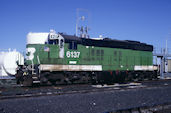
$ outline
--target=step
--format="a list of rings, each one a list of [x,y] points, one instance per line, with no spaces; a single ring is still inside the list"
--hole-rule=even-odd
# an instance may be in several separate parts
[[[32,79],[38,79],[38,77],[32,77]]]
[[[33,81],[33,83],[40,83],[40,81]]]

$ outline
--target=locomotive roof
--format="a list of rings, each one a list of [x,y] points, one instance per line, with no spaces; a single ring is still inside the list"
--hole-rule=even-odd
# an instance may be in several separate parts
[[[72,42],[73,41],[86,46],[91,46],[104,47],[115,48],[130,49],[134,50],[147,51],[153,51],[153,46],[151,45],[145,44],[147,43],[142,43],[138,41],[126,40],[119,40],[107,38],[105,38],[101,40],[97,40],[88,38],[84,38],[78,37],[74,35],[69,35],[61,34],[64,38],[66,43]]]

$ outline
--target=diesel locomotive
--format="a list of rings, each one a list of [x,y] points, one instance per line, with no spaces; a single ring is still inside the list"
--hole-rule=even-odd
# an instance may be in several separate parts
[[[28,33],[27,38],[26,53],[26,57],[24,65],[18,65],[17,72],[16,76],[17,82],[26,85],[31,85],[35,83],[45,84],[48,83],[56,84],[85,83],[96,83],[94,84],[103,83],[108,83],[121,82],[135,80],[153,79],[157,78],[157,67],[153,65],[153,56],[152,54],[153,50],[153,46],[143,43],[137,41],[123,40],[116,40],[108,38],[86,38],[78,37],[74,35],[67,35],[63,33],[57,33],[51,29],[50,33]]]

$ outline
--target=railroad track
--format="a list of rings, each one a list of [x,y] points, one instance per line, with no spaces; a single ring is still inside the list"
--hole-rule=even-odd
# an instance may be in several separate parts
[[[21,91],[11,94],[13,95],[8,94],[8,92],[3,95],[2,91],[1,93],[0,99],[8,99],[17,98],[34,97],[41,96],[58,95],[68,94],[83,93],[99,92],[103,91],[118,90],[122,90],[138,88],[142,87],[141,88],[145,87],[146,86],[142,86],[141,83],[132,83],[128,84],[123,84],[107,85],[81,85],[65,86],[48,86],[36,88],[21,88],[25,90],[19,90]],[[39,90],[39,88],[43,88],[43,90]],[[28,92],[23,92],[26,91]],[[31,91],[28,91],[29,90]]]
[[[171,80],[159,80],[155,81],[150,81],[136,82],[125,84],[103,85],[76,84],[72,85],[66,85],[48,86],[26,87],[15,86],[10,88],[8,87],[1,89],[0,104],[0,111],[9,113],[12,111],[18,112],[25,106],[29,106],[24,112],[36,112],[33,110],[37,109],[43,113],[50,112],[48,109],[50,106],[52,111],[54,110],[58,112],[64,113],[68,111],[76,112],[80,112],[80,109],[83,113],[88,109],[87,113],[99,113],[100,110],[104,112],[101,113],[170,113],[170,109],[171,103],[170,99],[171,85]],[[20,104],[17,107],[16,104]],[[43,107],[38,107],[37,105],[41,106]]]
[[[0,90],[0,99],[6,99],[19,98],[34,97],[41,96],[58,95],[70,94],[79,93],[88,93],[95,92],[112,91],[124,91],[133,89],[146,88],[150,89],[151,88],[155,88],[162,87],[171,86],[171,80],[158,80],[154,81],[133,82],[125,84],[121,84],[107,85],[95,85],[83,84],[65,85],[47,86],[26,87],[22,87],[18,85],[14,85],[10,87],[11,86],[5,87],[1,87]]]

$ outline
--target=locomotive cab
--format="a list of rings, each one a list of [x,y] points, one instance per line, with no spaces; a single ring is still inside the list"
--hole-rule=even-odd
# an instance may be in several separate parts
[[[51,30],[50,33],[29,33],[27,37],[27,43],[26,52],[27,60],[27,64],[33,64],[31,63],[38,64],[46,62],[43,60],[45,59],[62,58],[64,58],[64,38],[58,33],[57,35],[55,31]]]
[[[57,35],[55,31],[51,30],[51,32],[49,34],[48,38],[48,42],[44,42],[46,43],[54,45],[58,45],[59,51],[59,58],[64,58],[64,38],[58,33]]]
[[[40,73],[41,64],[49,64],[49,62],[59,63],[63,63],[61,61],[64,57],[64,38],[58,33],[57,33],[53,30],[51,30],[50,33],[28,33],[27,37],[26,54],[26,61],[25,59],[26,67],[24,67],[26,68],[20,67],[19,71],[20,70],[16,76],[23,76],[23,78],[21,82],[22,84],[24,81],[24,79],[30,79],[25,81],[29,81],[30,82],[25,84],[28,85],[32,85],[32,83],[39,83],[40,81]],[[27,71],[27,72],[25,71],[26,69]]]

